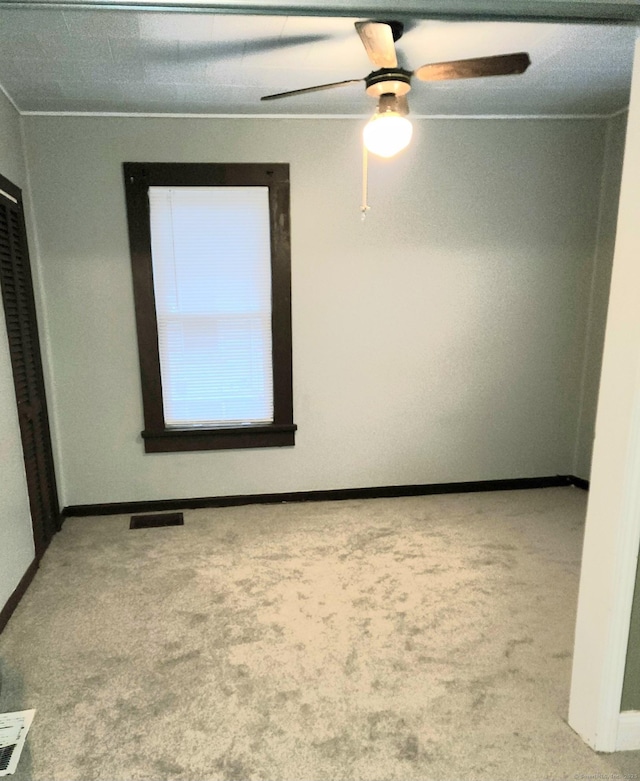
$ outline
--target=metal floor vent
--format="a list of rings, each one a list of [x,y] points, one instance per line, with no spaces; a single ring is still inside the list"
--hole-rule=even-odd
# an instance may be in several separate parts
[[[183,513],[178,512],[176,513],[148,514],[131,516],[129,529],[140,529],[173,526],[180,526],[184,525]]]

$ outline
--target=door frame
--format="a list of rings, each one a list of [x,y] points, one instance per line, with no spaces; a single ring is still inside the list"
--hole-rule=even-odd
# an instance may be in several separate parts
[[[569,724],[594,749],[605,752],[640,748],[640,710],[620,713],[640,541],[640,310],[637,299],[640,277],[637,258],[640,245],[640,37],[636,44],[620,195],[618,219],[596,423],[592,470],[585,533],[578,604],[569,716]]]

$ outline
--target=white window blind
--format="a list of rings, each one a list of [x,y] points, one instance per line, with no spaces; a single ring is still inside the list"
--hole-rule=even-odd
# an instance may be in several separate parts
[[[273,406],[271,314],[272,308],[268,187],[149,187],[152,258],[165,421],[168,427],[217,426],[273,422]]]

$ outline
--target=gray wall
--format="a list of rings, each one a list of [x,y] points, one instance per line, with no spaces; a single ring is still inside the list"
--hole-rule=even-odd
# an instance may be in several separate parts
[[[57,439],[61,494],[65,504],[221,494],[509,477],[572,472],[588,478],[626,115],[607,122],[529,121],[419,121],[412,149],[391,164],[373,163],[370,195],[372,212],[364,225],[358,218],[360,183],[358,124],[350,121],[143,120],[24,117],[43,269],[33,269],[49,303],[44,338],[53,337],[50,410],[60,422]],[[295,401],[300,437],[294,450],[145,456],[138,434],[142,420],[120,163],[141,160],[283,160],[292,164]],[[4,321],[0,318],[0,607],[12,592],[34,555]],[[0,172],[25,189],[27,184],[18,115],[0,94]],[[633,615],[623,708],[640,708],[640,580]]]
[[[64,504],[71,504],[550,475],[574,472],[588,309],[592,281],[606,125],[605,121],[459,120],[418,121],[411,149],[391,163],[373,162],[370,174],[370,215],[360,222],[360,122],[349,120],[248,120],[26,117],[24,121],[48,312]],[[292,167],[294,394],[298,439],[293,449],[145,455],[139,434],[143,426],[121,167],[123,160],[188,161],[287,161]]]
[[[585,347],[582,388],[574,473],[578,477],[589,480],[594,436],[596,411],[600,378],[613,255],[614,250],[622,165],[625,143],[627,116],[626,112],[608,120],[607,127],[605,154],[602,172],[601,194],[597,238],[595,250],[587,332]]]
[[[0,313],[0,609],[4,606],[35,556],[22,451],[4,314]],[[22,189],[26,186],[26,174],[20,132],[20,119],[15,109],[0,92],[0,173]]]
[[[621,711],[634,710],[640,710],[640,568],[636,574],[636,580],[633,600],[624,679],[621,706]]]

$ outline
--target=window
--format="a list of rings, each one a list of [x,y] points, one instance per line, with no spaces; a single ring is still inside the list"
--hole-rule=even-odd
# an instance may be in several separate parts
[[[146,452],[286,446],[295,444],[292,409],[289,186],[289,172],[287,164],[208,164],[124,163],[124,170],[145,424],[142,434]]]

